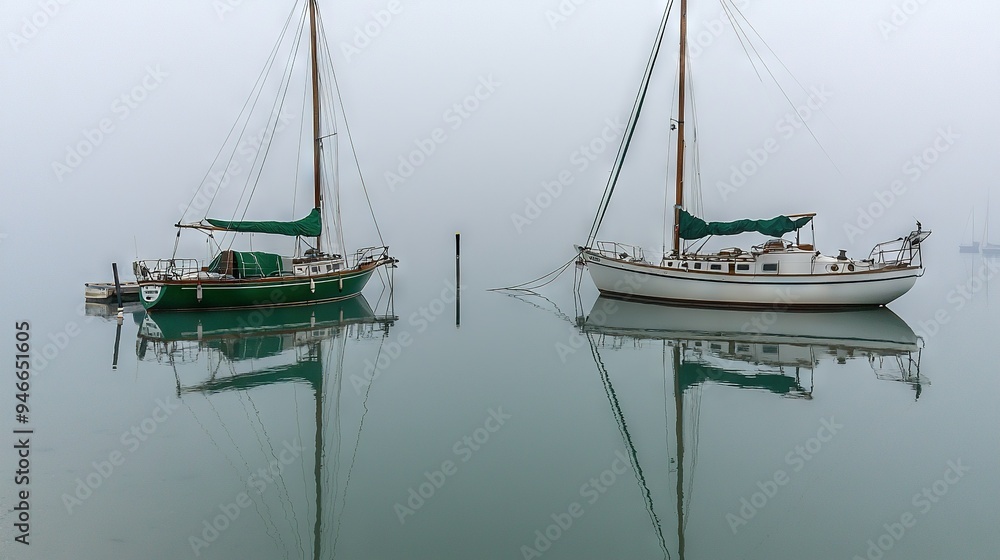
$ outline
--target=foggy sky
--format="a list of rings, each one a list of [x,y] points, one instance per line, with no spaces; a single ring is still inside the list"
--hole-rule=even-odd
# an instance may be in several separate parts
[[[662,1],[401,1],[387,21],[391,1],[320,2],[356,147],[385,241],[414,275],[433,270],[435,260],[449,252],[452,233],[463,231],[469,251],[492,256],[484,262],[505,281],[527,280],[572,257],[572,244],[585,241],[620,138],[606,124],[628,117],[664,5]],[[704,217],[708,219],[768,218],[781,213],[817,211],[818,248],[829,254],[842,247],[862,259],[874,243],[908,233],[916,218],[933,231],[927,260],[973,235],[965,229],[971,208],[978,206],[978,239],[1000,138],[996,92],[1000,90],[1000,44],[993,28],[1000,15],[997,3],[883,0],[848,2],[744,0],[736,3],[805,90],[828,92],[807,122],[829,158],[805,129],[788,128],[790,106],[759,64],[760,81],[717,2],[691,2],[690,27]],[[292,3],[257,0],[116,3],[16,0],[0,6],[0,112],[3,203],[0,212],[0,255],[6,282],[23,283],[12,271],[55,254],[73,272],[30,280],[40,290],[106,279],[110,261],[122,262],[169,255],[179,214],[207,171],[273,44]],[[660,248],[670,118],[675,115],[676,19],[674,15],[617,193],[599,238]],[[355,247],[377,243],[357,182],[357,170],[344,150],[343,199],[348,243]],[[288,180],[260,186],[260,205],[247,218],[292,219]],[[743,185],[723,196],[719,185],[769,140],[777,148]],[[390,188],[386,176],[435,132],[443,139],[405,181]],[[896,180],[902,187],[883,213],[851,237],[844,224],[859,224],[859,208],[870,208]],[[562,173],[568,184],[528,225],[517,221]],[[107,126],[93,150],[68,172],[58,172],[73,147],[95,135],[103,120]],[[795,106],[810,99],[769,54],[764,55]],[[464,103],[484,83],[494,84],[474,110],[457,119],[455,105]],[[185,234],[181,254],[205,258],[203,237]],[[936,143],[949,147],[916,174],[913,160]],[[614,138],[603,152],[582,159],[580,150],[603,134]],[[145,89],[141,100],[127,97],[139,86]]]

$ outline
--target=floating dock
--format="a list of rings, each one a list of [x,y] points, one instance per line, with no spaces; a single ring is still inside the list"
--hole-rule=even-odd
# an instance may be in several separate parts
[[[98,283],[85,283],[85,297],[87,302],[110,302],[117,299],[115,282],[100,282]],[[139,287],[137,282],[124,282],[120,284],[121,288],[123,302],[132,302],[139,301]]]

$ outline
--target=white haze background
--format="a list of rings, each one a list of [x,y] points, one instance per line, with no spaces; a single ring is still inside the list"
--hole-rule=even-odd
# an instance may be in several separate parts
[[[358,155],[386,242],[409,276],[425,275],[450,264],[453,232],[463,231],[464,249],[488,287],[528,280],[570,258],[573,244],[584,241],[615,156],[616,142],[583,168],[575,152],[602,134],[609,119],[627,120],[664,5],[663,1],[450,1],[398,2],[389,22],[372,27],[389,1],[320,2]],[[705,217],[714,221],[816,210],[818,247],[829,254],[842,247],[863,258],[874,243],[908,233],[916,218],[935,233],[927,247],[929,263],[981,231],[1000,133],[996,96],[1000,88],[1000,43],[994,31],[1000,7],[994,2],[743,0],[737,3],[801,86],[831,93],[808,124],[830,159],[804,128],[787,138],[779,127],[792,108],[759,64],[760,80],[717,2],[690,3],[693,76]],[[4,264],[5,305],[25,306],[12,292],[79,291],[81,282],[107,279],[112,260],[126,270],[133,257],[156,258],[170,254],[176,222],[231,127],[291,7],[291,2],[45,2],[17,0],[0,6],[0,112],[3,203],[0,208],[0,258]],[[641,245],[652,255],[661,247],[670,119],[674,115],[677,38],[675,13],[618,189],[600,237]],[[247,219],[292,219],[308,208],[308,178],[300,175],[301,195],[292,216],[291,172],[261,183]],[[345,231],[351,248],[377,243],[349,153],[342,148]],[[390,189],[385,175],[439,127],[448,137],[405,182]],[[770,138],[781,147],[738,190],[723,197],[718,185]],[[69,174],[53,170],[101,119],[110,119],[115,129]],[[907,190],[878,218],[851,237],[846,228],[898,179]],[[905,166],[949,129],[955,141],[918,179]],[[446,112],[490,79],[497,85],[457,130]],[[564,170],[572,181],[530,224],[514,223]],[[127,114],[116,100],[142,83],[151,70],[165,77]],[[802,105],[809,99],[773,57],[761,50],[792,103]],[[298,118],[272,156],[286,172],[294,168]],[[205,243],[199,234],[187,233],[178,256],[205,257]],[[51,273],[57,256],[61,273],[25,276],[20,272],[46,261]],[[257,238],[254,246],[287,250],[290,244]],[[366,24],[379,32],[366,46],[357,39]],[[220,197],[213,214],[228,218],[233,208]],[[966,228],[972,207],[978,207],[976,234]],[[32,36],[25,21],[46,21]],[[50,3],[59,7],[54,16],[39,16]],[[344,45],[364,45],[349,55]]]

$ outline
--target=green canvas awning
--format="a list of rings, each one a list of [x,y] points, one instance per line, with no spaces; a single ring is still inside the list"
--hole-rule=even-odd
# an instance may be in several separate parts
[[[270,221],[230,221],[210,219],[205,220],[213,226],[230,231],[248,233],[260,233],[293,236],[316,237],[320,235],[322,230],[322,219],[319,209],[313,209],[308,216],[299,220],[290,222]]]
[[[215,257],[208,268],[210,272],[229,275],[239,278],[267,277],[279,275],[284,272],[281,256],[273,253],[254,251],[239,251],[225,250]]]
[[[707,222],[694,216],[682,209],[680,213],[679,236],[684,239],[700,239],[712,235],[734,235],[746,232],[757,232],[774,237],[780,237],[785,234],[799,229],[807,224],[813,217],[809,216],[793,219],[787,216],[780,216],[767,220],[752,220],[746,219],[729,222]]]

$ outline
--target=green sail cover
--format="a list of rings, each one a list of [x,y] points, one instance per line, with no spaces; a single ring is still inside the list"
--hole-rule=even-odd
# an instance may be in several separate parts
[[[316,237],[321,234],[322,226],[322,221],[319,209],[313,209],[308,216],[302,219],[290,222],[268,221],[229,221],[210,219],[205,219],[213,226],[235,232],[254,233],[260,233],[293,236]]]
[[[778,237],[801,228],[811,220],[811,216],[794,219],[784,216],[780,216],[767,220],[752,220],[746,219],[729,222],[707,222],[690,214],[682,209],[680,213],[680,219],[679,236],[684,239],[700,239],[712,235],[734,235],[746,232],[757,232],[774,237]]]

